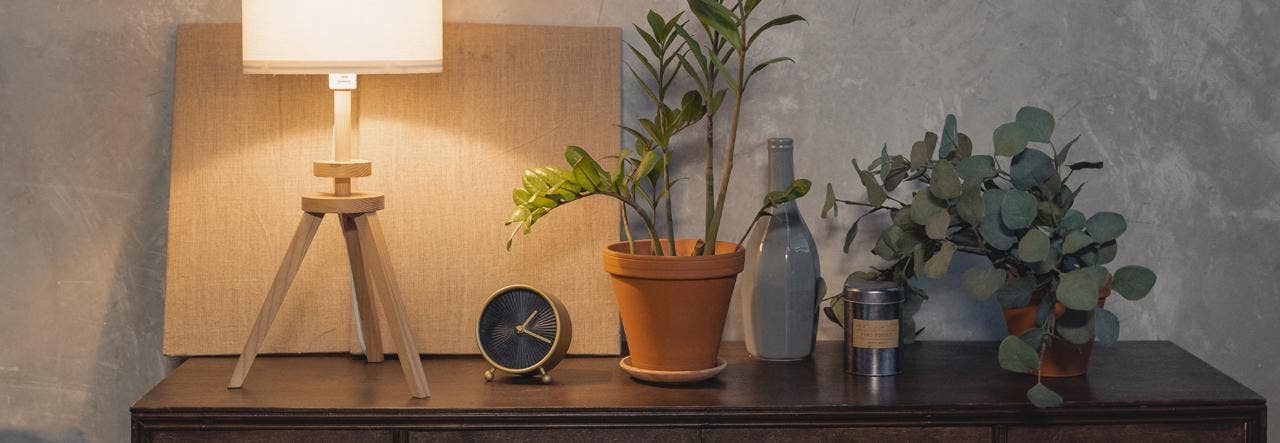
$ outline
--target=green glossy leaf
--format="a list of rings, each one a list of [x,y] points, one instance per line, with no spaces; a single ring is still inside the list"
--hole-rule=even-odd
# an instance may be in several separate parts
[[[1018,257],[1025,262],[1039,262],[1048,258],[1050,251],[1050,238],[1038,229],[1030,229],[1022,238],[1019,242],[1018,249]]]
[[[958,175],[964,180],[966,184],[973,183],[978,183],[991,178],[996,177],[997,173],[994,158],[988,155],[974,155],[966,158],[961,161],[956,168]]]
[[[747,76],[748,83],[751,78],[759,72],[763,70],[769,66],[777,63],[786,61],[794,63],[794,60],[789,57],[777,57],[765,61],[760,63],[753,67]]]
[[[991,297],[993,293],[1005,285],[1006,274],[1003,270],[994,268],[987,265],[980,265],[969,269],[964,273],[962,281],[962,286],[971,297],[978,300],[985,300]]]
[[[1110,346],[1118,340],[1119,330],[1119,321],[1115,314],[1100,307],[1094,310],[1094,335],[1096,336],[1098,343],[1104,346]]]
[[[1011,183],[1017,188],[1023,190],[1029,190],[1043,183],[1056,173],[1053,161],[1049,156],[1037,149],[1025,149],[1020,153],[1012,158],[1010,170]]]
[[[855,170],[859,176],[861,182],[867,190],[868,202],[875,206],[881,206],[887,199],[887,193],[881,184],[876,181],[874,175],[869,172],[862,170],[859,166],[855,158],[853,164]]]
[[[1102,162],[1078,162],[1067,165],[1070,170],[1095,169],[1103,169],[1104,163]]]
[[[744,48],[743,42],[739,32],[737,18],[731,10],[715,0],[688,0],[689,8],[700,22],[722,35],[727,42],[738,52],[742,52]],[[715,59],[717,57],[709,57]]]
[[[1129,265],[1121,268],[1116,271],[1113,277],[1112,284],[1112,288],[1122,296],[1129,300],[1139,300],[1147,296],[1154,285],[1156,281],[1156,275],[1149,269],[1141,266]]]
[[[843,244],[843,252],[848,254],[851,246],[858,232],[858,222],[854,222],[847,231]]]
[[[1069,152],[1072,147],[1079,139],[1081,135],[1078,135],[1070,141],[1059,151],[1055,157],[1055,166],[1060,167],[1064,164],[1067,158]]]
[[[945,118],[944,127],[941,138],[941,142],[938,153],[939,160],[948,158],[955,150],[958,144],[957,129],[957,120],[954,114],[948,114]]]
[[[879,171],[881,182],[887,182],[889,176],[892,168],[892,161],[887,150],[887,144],[883,144],[879,160]]]
[[[1029,130],[1022,124],[1018,122],[1010,122],[997,127],[993,132],[993,138],[994,150],[996,155],[1011,157],[1020,153],[1025,149],[1030,137]]]
[[[1035,197],[1028,192],[1016,189],[1005,192],[1000,206],[1000,212],[1001,220],[1007,228],[1014,230],[1024,229],[1030,226],[1037,214],[1038,207],[1038,203]]]
[[[925,263],[924,270],[924,276],[935,279],[944,277],[951,263],[956,248],[954,244],[950,242],[944,241],[940,249]]]
[[[657,150],[652,150],[645,153],[642,157],[639,164],[633,172],[635,177],[644,177],[654,170],[655,166],[657,166],[661,158],[661,154]]]
[[[1029,401],[1035,406],[1039,408],[1049,408],[1061,406],[1063,404],[1063,400],[1061,396],[1041,383],[1038,383],[1027,391],[1026,395]]]
[[[1061,249],[1064,254],[1073,254],[1095,243],[1094,239],[1082,231],[1072,231],[1067,234],[1062,243]]]
[[[949,161],[939,161],[934,168],[929,188],[931,193],[935,196],[941,199],[946,200],[957,198],[962,194],[963,190],[962,184],[954,166]]]
[[[1061,274],[1056,293],[1059,302],[1063,303],[1068,309],[1087,311],[1094,309],[1097,305],[1099,286],[1096,279],[1088,272],[1081,269]]]
[[[1037,282],[1034,276],[1028,276],[1024,275],[1005,282],[1003,286],[996,290],[994,294],[1003,309],[1013,309],[1026,306],[1029,302],[1037,286]]]
[[[753,32],[747,42],[748,49],[752,44],[764,31],[773,27],[797,22],[806,21],[802,16],[792,14],[776,18],[769,21],[762,25]]]
[[[827,183],[824,205],[821,214],[821,218],[827,218],[829,213],[838,216],[838,210],[835,193],[834,195],[832,183]]]
[[[1127,224],[1123,216],[1119,214],[1110,212],[1099,212],[1088,219],[1085,224],[1085,229],[1090,236],[1097,242],[1108,242],[1116,239],[1127,230]]]
[[[1047,111],[1039,108],[1027,106],[1020,109],[1016,114],[1015,121],[1024,125],[1027,129],[1027,133],[1029,141],[1044,143],[1049,143],[1055,126],[1054,116]]]
[[[946,211],[939,211],[930,217],[925,225],[927,236],[932,239],[937,240],[945,239],[947,235],[948,229],[951,219],[950,214]]]
[[[971,225],[976,226],[980,224],[985,215],[982,193],[979,187],[975,186],[966,186],[956,205],[956,211],[958,216],[963,220]]]
[[[998,348],[998,361],[1001,367],[1012,372],[1025,373],[1031,373],[1040,368],[1040,360],[1037,350],[1028,345],[1017,337],[1011,335],[1002,340]]]

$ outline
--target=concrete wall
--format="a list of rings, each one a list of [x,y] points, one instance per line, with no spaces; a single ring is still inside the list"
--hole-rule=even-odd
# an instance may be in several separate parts
[[[760,16],[796,11],[810,20],[769,35],[760,52],[792,56],[798,64],[773,68],[755,81],[748,102],[726,233],[738,236],[764,188],[765,138],[782,135],[796,138],[798,175],[857,194],[848,159],[871,157],[883,142],[902,152],[926,130],[939,130],[944,114],[954,112],[979,151],[990,150],[990,130],[1026,103],[1055,112],[1061,137],[1083,134],[1074,157],[1106,161],[1107,169],[1088,175],[1089,184],[1077,206],[1087,211],[1116,210],[1131,221],[1117,263],[1145,264],[1161,276],[1153,296],[1141,302],[1114,302],[1125,339],[1170,339],[1266,396],[1280,397],[1280,351],[1271,339],[1280,308],[1274,276],[1280,268],[1272,233],[1280,229],[1280,50],[1280,6],[1264,1],[1121,1],[868,2],[816,1],[764,2]],[[237,21],[238,1],[66,1],[16,0],[0,2],[0,183],[8,189],[0,199],[0,353],[0,440],[120,441],[128,434],[127,407],[174,364],[160,354],[174,28],[177,23]],[[449,21],[619,26],[627,29],[651,7],[671,14],[683,1],[451,0],[445,3]],[[1001,334],[994,304],[975,304],[958,292],[940,292],[922,310],[923,339],[993,339]],[[819,220],[820,197],[800,204],[823,250],[824,273],[833,283],[877,261],[867,251],[875,230],[868,224],[850,256],[838,251],[853,210],[834,220]],[[698,144],[684,139],[681,174],[692,178],[677,195],[682,234],[696,235],[701,218]],[[624,90],[624,117],[629,121],[648,112],[637,88]],[[735,310],[727,336],[741,337]],[[835,338],[835,328],[824,327],[822,337]]]

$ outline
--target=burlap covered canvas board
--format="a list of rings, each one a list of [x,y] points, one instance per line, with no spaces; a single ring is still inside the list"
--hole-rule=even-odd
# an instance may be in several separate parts
[[[386,209],[379,213],[419,350],[427,354],[476,353],[475,327],[482,301],[494,291],[511,283],[529,284],[561,298],[571,315],[574,329],[572,354],[616,354],[619,350],[618,313],[601,260],[601,247],[618,239],[617,205],[603,198],[578,201],[541,220],[532,235],[518,238],[510,252],[503,249],[510,229],[502,224],[512,207],[510,194],[526,167],[563,163],[563,146],[577,144],[601,156],[616,152],[620,139],[620,30],[612,28],[445,24],[445,72],[437,74],[359,76],[358,103],[360,118],[357,157],[373,161],[374,176],[355,180],[355,189],[386,193]],[[330,158],[332,98],[325,76],[246,75],[241,72],[239,24],[181,25],[177,37],[164,342],[165,355],[239,354],[300,217],[299,195],[332,189],[329,181],[311,176],[312,161]],[[337,218],[326,217],[264,342],[264,353],[343,352],[359,348],[353,324],[350,275]],[[384,345],[392,353],[395,344],[378,309]]]

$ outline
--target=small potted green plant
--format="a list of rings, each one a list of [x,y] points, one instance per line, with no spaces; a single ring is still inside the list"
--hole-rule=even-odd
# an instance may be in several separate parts
[[[631,353],[629,365],[640,370],[715,375],[720,338],[736,278],[744,267],[743,235],[737,243],[722,241],[719,232],[732,173],[744,98],[753,77],[771,65],[791,59],[782,56],[757,62],[752,56],[759,37],[773,27],[804,20],[795,14],[772,19],[755,28],[751,24],[758,0],[737,1],[728,5],[716,0],[688,0],[688,6],[704,39],[694,38],[682,13],[666,18],[650,10],[644,27],[635,27],[644,44],[627,46],[640,66],[627,65],[628,70],[654,106],[654,115],[622,128],[635,139],[634,145],[612,158],[613,165],[608,169],[582,148],[570,146],[565,151],[567,167],[547,166],[525,171],[521,186],[513,191],[514,208],[506,223],[517,225],[512,234],[529,231],[539,219],[565,204],[591,196],[608,196],[620,202],[626,240],[604,248],[604,267],[611,275]],[[701,123],[705,129],[706,214],[702,239],[677,238],[670,192],[678,180],[671,176],[672,139],[677,133]],[[782,191],[768,193],[747,231],[774,207],[807,194],[811,182],[799,178]],[[729,127],[719,145],[713,120],[728,97]],[[718,183],[714,161],[717,145],[724,153]],[[630,218],[637,217],[645,229],[642,238],[632,232]],[[672,94],[671,86],[692,83],[695,88],[678,95]]]
[[[845,241],[846,253],[862,218],[881,211],[889,213],[893,223],[880,234],[872,252],[893,265],[852,274],[851,279],[895,280],[907,288],[907,312],[914,313],[927,297],[929,282],[946,274],[956,252],[985,256],[989,263],[966,270],[961,286],[978,301],[996,297],[1003,309],[1009,334],[998,346],[999,365],[1008,370],[1037,375],[1037,383],[1026,393],[1030,401],[1041,408],[1061,405],[1062,398],[1043,384],[1042,377],[1065,377],[1083,374],[1094,342],[1110,346],[1119,336],[1119,319],[1102,305],[1113,290],[1129,301],[1144,298],[1156,282],[1155,274],[1145,267],[1130,265],[1110,271],[1107,267],[1117,255],[1117,240],[1128,228],[1121,214],[1101,212],[1088,216],[1072,207],[1084,184],[1070,185],[1076,171],[1102,168],[1102,162],[1067,163],[1068,154],[1078,140],[1078,136],[1060,147],[1051,140],[1056,122],[1047,110],[1026,106],[1017,112],[1015,120],[998,126],[993,133],[994,155],[973,155],[970,138],[957,131],[956,117],[947,115],[941,137],[931,132],[913,145],[909,157],[888,155],[887,148],[863,170],[854,160],[855,169],[867,191],[868,202],[839,199],[829,184],[823,216],[843,205],[868,208],[851,227]],[[913,196],[899,200],[889,193],[902,188],[910,189]],[[839,310],[826,309],[833,320]],[[907,321],[909,332],[914,332],[914,324]],[[1007,169],[1000,158],[1008,158]]]

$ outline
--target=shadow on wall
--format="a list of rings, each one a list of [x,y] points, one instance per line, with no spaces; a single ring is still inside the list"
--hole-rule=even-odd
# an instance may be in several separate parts
[[[164,93],[149,95],[152,122],[146,142],[146,157],[153,159],[147,166],[146,179],[140,181],[135,195],[137,203],[132,212],[115,215],[121,225],[113,274],[104,305],[105,311],[93,361],[91,381],[87,385],[87,395],[74,441],[83,440],[85,432],[93,433],[95,440],[122,437],[129,434],[129,407],[176,366],[180,359],[162,356],[164,293],[165,282],[169,176],[173,92],[167,88]],[[173,79],[177,27],[169,25],[166,29],[167,41],[160,78]]]
[[[6,429],[0,430],[0,442],[13,443],[74,442],[81,442],[88,441],[81,430],[74,428],[66,428],[59,435],[51,437],[38,435],[32,431],[13,429]]]

